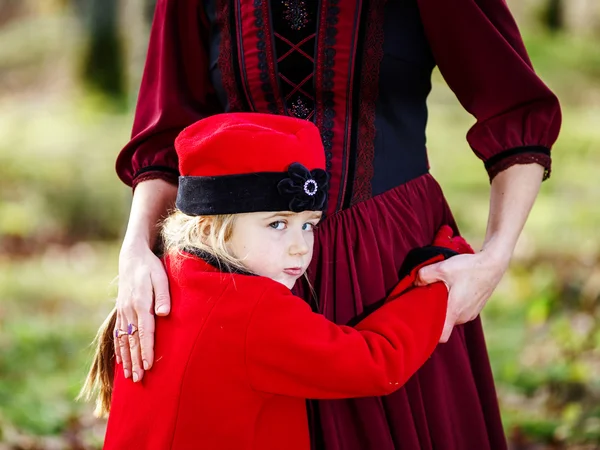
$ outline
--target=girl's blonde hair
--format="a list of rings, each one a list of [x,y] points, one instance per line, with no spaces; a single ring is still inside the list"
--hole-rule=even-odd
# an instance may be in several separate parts
[[[236,214],[208,216],[189,216],[175,209],[162,224],[161,234],[165,253],[172,255],[180,255],[185,257],[184,251],[201,251],[210,255],[228,270],[234,269],[245,270],[242,261],[234,256],[227,248],[227,242],[231,237],[235,220]],[[100,327],[92,344],[96,348],[91,366],[83,386],[77,398],[89,401],[95,399],[95,409],[94,414],[99,417],[106,417],[110,409],[115,367],[115,341],[114,332],[116,325],[117,311],[115,307],[111,313]],[[172,258],[172,264],[177,264],[180,258]]]
[[[179,255],[186,258],[186,251],[198,251],[203,252],[211,256],[228,271],[234,269],[248,271],[241,260],[233,255],[228,249],[227,242],[232,237],[236,214],[205,216],[190,216],[176,209],[163,223],[161,234],[165,253],[169,255]],[[77,398],[89,401],[95,398],[96,406],[94,414],[99,417],[105,417],[109,414],[113,386],[115,365],[114,340],[117,312],[115,307],[110,315],[101,326],[93,343],[96,347],[92,364],[83,386]],[[181,258],[172,258],[171,265],[181,263]],[[310,291],[316,299],[313,287],[308,283]]]
[[[236,214],[232,214],[209,216],[190,216],[176,209],[163,223],[162,230],[162,235],[165,252],[170,255],[181,254],[185,251],[200,251],[212,256],[219,264],[223,264],[227,270],[231,271],[232,269],[247,270],[240,259],[235,256],[228,250],[227,243],[232,235]]]

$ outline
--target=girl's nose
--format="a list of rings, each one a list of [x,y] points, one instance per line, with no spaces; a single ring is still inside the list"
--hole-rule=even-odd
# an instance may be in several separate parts
[[[295,255],[304,255],[308,253],[309,249],[309,244],[306,239],[303,232],[295,232],[290,246],[290,254]]]

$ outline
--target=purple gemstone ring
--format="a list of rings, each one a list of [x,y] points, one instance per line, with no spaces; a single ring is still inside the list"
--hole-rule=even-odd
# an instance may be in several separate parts
[[[137,332],[137,326],[134,326],[136,325],[130,323],[128,326],[127,330],[127,334],[130,335],[132,335]]]

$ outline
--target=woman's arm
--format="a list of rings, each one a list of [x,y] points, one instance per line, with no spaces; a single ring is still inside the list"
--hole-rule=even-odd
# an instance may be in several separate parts
[[[476,118],[476,122],[467,134],[467,139],[475,154],[483,161],[491,179],[502,171],[515,164],[538,163],[546,169],[544,178],[548,177],[551,163],[550,150],[558,136],[561,123],[561,112],[557,98],[535,73],[516,24],[504,0],[418,0],[423,25],[436,62],[444,78],[465,109]]]
[[[178,161],[174,146],[174,140],[183,128],[207,116],[223,111],[210,80],[208,51],[209,41],[209,25],[201,2],[197,0],[158,0],[150,35],[149,46],[137,104],[131,140],[121,151],[116,162],[117,173],[123,182],[134,187],[140,182],[149,179],[160,178],[177,185]]]
[[[504,0],[418,0],[423,25],[440,71],[464,107],[477,119],[466,137],[476,155],[483,160],[492,182],[488,225],[484,248],[476,255],[463,255],[421,270],[419,283],[424,284],[442,280],[447,283],[450,289],[448,314],[441,342],[447,341],[455,323],[463,323],[477,316],[498,284],[507,267],[517,241],[539,189],[541,181],[549,176],[551,164],[550,150],[557,138],[561,122],[560,106],[556,97],[534,72],[516,24]]]
[[[209,28],[202,2],[195,0],[158,0],[150,35],[149,47],[137,105],[131,140],[120,153],[116,165],[118,175],[127,184],[135,188],[129,223],[119,259],[119,292],[117,300],[117,330],[127,331],[131,324],[139,329],[128,337],[120,337],[116,350],[118,358],[122,359],[125,376],[133,375],[134,381],[138,381],[153,364],[154,311],[164,308],[168,312],[170,301],[165,273],[160,261],[152,252],[158,231],[157,224],[174,202],[178,173],[178,161],[173,142],[183,128],[202,118],[223,111],[210,80],[208,51],[209,41]]]
[[[159,229],[158,224],[174,206],[177,190],[176,186],[159,178],[140,182],[134,192],[128,225],[121,249],[119,260],[119,285],[117,301],[118,307],[116,329],[126,330],[129,323],[135,323],[139,330],[127,340],[123,337],[115,340],[115,353],[119,364],[122,360],[126,377],[131,376],[132,372],[136,374],[135,379],[140,380],[143,370],[147,370],[153,365],[154,327],[154,312],[159,315],[167,315],[170,311],[170,300],[168,282],[162,263],[151,250],[155,245]]]
[[[441,342],[446,342],[449,338],[454,325],[465,323],[476,318],[481,311],[505,272],[519,237],[539,190],[545,168],[537,164],[515,165],[498,174],[492,181],[488,224],[485,241],[481,251],[473,255],[460,255],[445,261],[420,269],[417,285],[423,285],[443,280],[450,288],[448,312],[442,335]]]

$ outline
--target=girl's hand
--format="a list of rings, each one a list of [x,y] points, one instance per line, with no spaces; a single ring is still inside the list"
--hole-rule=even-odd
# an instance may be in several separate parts
[[[441,262],[423,268],[419,271],[415,285],[422,286],[442,280],[449,288],[448,308],[445,324],[440,342],[444,343],[448,341],[455,325],[467,323],[477,317],[500,281],[508,266],[508,259],[500,258],[483,251],[475,254],[466,254],[458,255]]]
[[[145,370],[151,369],[154,358],[154,337],[155,323],[154,312],[158,315],[168,315],[170,311],[170,300],[167,276],[162,262],[150,249],[144,241],[135,243],[124,243],[119,257],[119,282],[117,302],[117,318],[115,332],[115,351],[118,364],[122,361],[125,378],[133,376],[134,383],[141,380]]]

